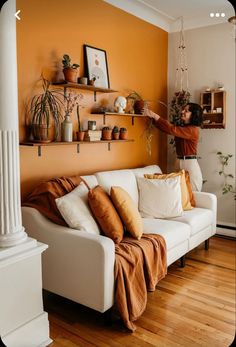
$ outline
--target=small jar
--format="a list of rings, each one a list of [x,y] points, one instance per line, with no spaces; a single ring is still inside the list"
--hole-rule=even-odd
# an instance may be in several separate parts
[[[88,130],[96,130],[96,121],[88,121]]]

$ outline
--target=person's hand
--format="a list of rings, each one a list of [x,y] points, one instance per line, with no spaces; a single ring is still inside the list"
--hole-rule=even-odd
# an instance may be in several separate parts
[[[142,113],[143,115],[148,117],[151,118],[152,118],[157,121],[159,120],[160,116],[149,109],[148,108],[144,108],[142,111]]]

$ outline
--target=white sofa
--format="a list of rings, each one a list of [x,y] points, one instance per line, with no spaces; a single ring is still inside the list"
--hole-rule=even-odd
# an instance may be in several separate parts
[[[114,244],[111,239],[101,235],[96,235],[57,225],[50,221],[34,208],[22,207],[23,224],[29,236],[49,245],[48,251],[43,253],[43,288],[103,313],[113,306],[114,300],[114,263],[115,259]],[[170,219],[157,219],[143,218],[144,233],[156,233],[162,235],[165,239],[167,247],[167,262],[168,266],[185,255],[189,251],[210,238],[216,231],[216,215],[217,201],[215,195],[203,192],[194,192],[196,207],[189,211],[184,211],[183,216]],[[111,185],[120,186],[128,192],[138,206],[139,197],[136,177],[141,176],[145,173],[151,173],[162,172],[156,164],[144,168],[99,172],[94,175],[82,176],[92,188],[99,184],[109,193]]]

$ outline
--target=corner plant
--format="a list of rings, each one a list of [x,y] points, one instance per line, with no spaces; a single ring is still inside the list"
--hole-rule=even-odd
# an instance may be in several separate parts
[[[63,95],[60,90],[54,89],[50,89],[50,82],[41,76],[42,88],[43,89],[42,93],[35,95],[31,100],[28,111],[30,119],[31,130],[35,138],[40,127],[44,126],[46,130],[46,137],[48,137],[48,132],[50,125],[50,121],[53,120],[55,127],[55,131],[54,140],[58,139],[60,127],[60,122],[62,118],[61,110],[63,106]]]
[[[233,185],[229,183],[228,182],[228,178],[232,178],[233,180],[234,176],[231,174],[227,174],[225,171],[225,167],[228,166],[229,160],[234,156],[231,154],[221,154],[223,153],[219,151],[218,150],[217,155],[220,161],[222,167],[220,171],[218,172],[220,176],[223,176],[224,181],[222,189],[222,194],[233,193],[234,195],[234,200],[236,200],[236,193],[233,189]]]

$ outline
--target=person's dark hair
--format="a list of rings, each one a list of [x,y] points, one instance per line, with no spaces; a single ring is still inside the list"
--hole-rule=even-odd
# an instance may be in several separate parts
[[[190,122],[192,125],[201,126],[201,125],[203,121],[203,112],[202,108],[199,104],[193,103],[188,103],[187,105],[189,106],[189,110],[192,114],[191,117]]]

